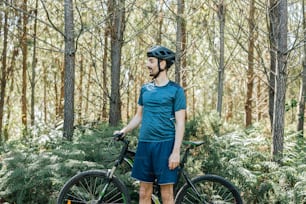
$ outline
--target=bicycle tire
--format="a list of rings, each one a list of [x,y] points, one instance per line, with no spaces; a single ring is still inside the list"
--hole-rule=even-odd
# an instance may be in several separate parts
[[[243,203],[240,195],[238,191],[235,186],[226,180],[222,177],[215,175],[202,175],[192,179],[191,181],[199,193],[200,195],[198,196],[191,186],[186,182],[180,189],[177,194],[175,201],[176,204],[186,204],[190,203],[192,204],[196,203],[213,204],[241,204]]]
[[[74,176],[66,182],[60,192],[58,197],[57,204],[78,204],[82,203],[98,204],[98,198],[104,188],[106,184],[109,180],[107,171],[101,170],[88,170],[90,171],[85,171],[78,174]],[[129,204],[131,203],[127,188],[124,185],[118,178],[114,177],[110,180],[109,185],[103,197],[102,203],[122,203]]]

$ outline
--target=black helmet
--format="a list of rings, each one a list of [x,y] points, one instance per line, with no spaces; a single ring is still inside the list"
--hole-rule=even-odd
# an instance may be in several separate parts
[[[167,63],[167,68],[169,68],[175,61],[175,53],[169,49],[165,47],[161,46],[153,46],[152,49],[151,47],[147,53],[147,57],[154,57],[161,60],[165,60]]]

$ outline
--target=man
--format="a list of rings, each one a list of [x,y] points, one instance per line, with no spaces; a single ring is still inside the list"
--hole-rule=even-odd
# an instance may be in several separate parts
[[[132,172],[132,177],[140,181],[139,202],[141,204],[151,203],[151,197],[153,189],[153,183],[155,179],[160,186],[163,204],[174,204],[173,185],[177,179],[177,170],[180,160],[180,149],[184,133],[185,125],[185,118],[186,100],[183,88],[168,79],[167,72],[175,60],[175,53],[166,47],[160,46],[155,46],[147,52],[148,59],[146,64],[153,81],[142,86],[138,102],[138,106],[136,114],[126,127],[121,130],[116,132],[125,134],[135,128],[141,123],[140,131],[134,165]]]

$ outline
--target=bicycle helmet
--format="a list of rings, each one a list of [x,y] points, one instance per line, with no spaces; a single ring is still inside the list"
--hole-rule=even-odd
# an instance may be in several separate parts
[[[161,46],[155,46],[151,48],[150,49],[147,53],[147,57],[153,57],[157,58],[161,60],[165,60],[167,63],[167,68],[169,68],[175,61],[175,53],[169,49],[165,47]]]
[[[166,69],[170,68],[171,66],[175,61],[175,53],[169,49],[163,46],[156,45],[158,46],[154,46],[148,50],[147,55],[147,57],[154,57],[158,59],[158,65],[159,71],[153,78],[155,79],[160,73],[161,72],[166,70],[164,68],[163,71],[160,67],[160,62],[161,60],[165,60],[166,62]]]

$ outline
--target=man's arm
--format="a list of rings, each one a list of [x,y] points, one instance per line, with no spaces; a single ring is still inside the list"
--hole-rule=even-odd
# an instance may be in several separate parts
[[[176,168],[179,165],[180,161],[180,149],[183,139],[185,128],[185,110],[180,110],[176,112],[175,113],[176,126],[175,137],[175,141],[172,153],[169,158],[169,168],[172,169]]]
[[[142,115],[143,107],[139,105],[138,105],[136,114],[135,115],[132,119],[128,124],[128,125],[124,127],[124,128],[120,130],[120,132],[126,134],[135,128],[138,127],[142,120]]]

